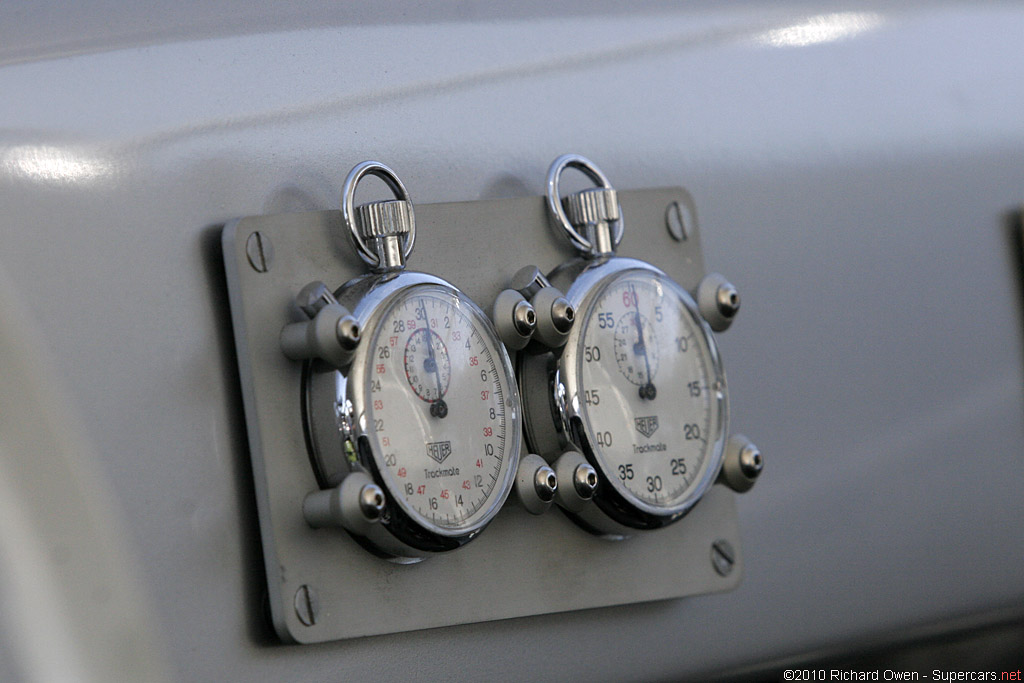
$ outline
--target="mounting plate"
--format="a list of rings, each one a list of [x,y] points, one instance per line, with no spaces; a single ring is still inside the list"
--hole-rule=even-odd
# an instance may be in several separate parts
[[[370,555],[342,530],[309,528],[302,515],[303,496],[317,488],[304,437],[300,404],[301,363],[288,360],[280,351],[279,338],[297,292],[310,281],[321,280],[333,288],[366,271],[364,265],[346,240],[339,210],[242,218],[224,226],[223,245],[273,620],[278,635],[286,641],[308,643],[466,623],[728,591],[740,583],[742,564],[734,493],[718,483],[680,523],[617,542],[596,538],[582,531],[556,510],[534,518],[511,499],[481,536],[465,548],[412,565],[398,565]],[[416,205],[418,239],[408,267],[450,280],[486,310],[519,267],[533,263],[546,273],[574,254],[549,226],[543,197],[486,201]],[[693,293],[704,272],[692,198],[682,187],[619,192],[627,230],[617,255],[648,260]],[[712,544],[721,538],[735,550],[735,563],[726,577],[715,571]],[[693,221],[681,234],[675,201]]]

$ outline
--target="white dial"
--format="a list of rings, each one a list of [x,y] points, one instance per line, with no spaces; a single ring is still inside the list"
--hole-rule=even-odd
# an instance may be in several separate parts
[[[365,431],[373,442],[375,464],[392,498],[416,521],[442,536],[463,534],[486,523],[505,500],[512,482],[517,407],[512,378],[507,374],[498,341],[480,310],[454,290],[436,285],[417,285],[400,291],[378,320],[369,343],[364,393]]]
[[[588,304],[577,346],[580,411],[589,444],[605,477],[628,502],[648,512],[663,515],[689,506],[701,495],[708,482],[707,470],[719,466],[724,416],[725,386],[709,336],[703,329],[689,295],[665,276],[647,270],[629,269],[610,277]]]

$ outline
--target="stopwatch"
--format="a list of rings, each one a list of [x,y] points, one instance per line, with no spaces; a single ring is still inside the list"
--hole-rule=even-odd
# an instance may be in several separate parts
[[[403,270],[415,240],[414,211],[405,187],[391,169],[377,162],[365,162],[352,169],[343,189],[342,213],[355,247],[373,272],[350,281],[332,293],[321,283],[312,283],[300,293],[299,304],[312,318],[297,345],[315,346],[322,336],[324,350],[306,366],[303,381],[304,422],[312,464],[322,490],[306,498],[306,520],[315,526],[342,525],[370,550],[398,561],[413,561],[430,553],[455,549],[474,539],[495,516],[513,488],[521,449],[521,406],[511,362],[488,317],[460,290],[437,276]],[[379,176],[394,192],[397,199],[352,207],[356,186],[366,174]],[[317,316],[326,316],[326,321],[316,329]]]
[[[578,451],[598,474],[592,505],[578,505],[569,510],[570,516],[590,532],[623,537],[634,530],[659,528],[681,519],[714,484],[722,464],[728,418],[727,380],[712,331],[691,294],[664,273],[646,262],[614,256],[624,230],[617,195],[602,172],[584,157],[566,154],[555,161],[548,175],[548,205],[553,223],[579,252],[581,257],[557,267],[546,279],[534,268],[523,269],[514,279],[513,287],[527,294],[549,288],[562,291],[575,320],[561,342],[551,353],[521,353],[519,370],[527,421],[527,440],[533,450],[553,454],[565,449]],[[582,170],[598,187],[560,198],[559,177],[568,166]],[[717,314],[731,318],[739,304],[735,291],[727,282],[718,293],[725,304]]]

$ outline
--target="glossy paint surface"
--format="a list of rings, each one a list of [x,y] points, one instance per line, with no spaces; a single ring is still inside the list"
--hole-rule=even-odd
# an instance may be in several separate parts
[[[173,668],[182,680],[438,679],[457,669],[468,678],[567,678],[563,668],[536,670],[535,661],[572,662],[571,676],[596,679],[666,679],[901,636],[923,626],[1017,615],[1023,598],[1024,439],[1018,273],[1005,218],[1024,198],[1024,9],[1017,5],[837,3],[619,8],[580,2],[501,10],[459,6],[434,13],[416,3],[346,12],[310,5],[281,16],[262,6],[246,11],[92,5],[87,17],[56,3],[0,9],[6,47],[0,65],[0,262],[33,320],[109,483]],[[707,265],[735,282],[744,300],[738,320],[719,342],[729,372],[732,428],[753,437],[766,456],[765,479],[738,501],[746,561],[744,584],[732,594],[427,631],[311,647],[278,647],[261,611],[263,572],[219,242],[223,222],[244,215],[337,208],[344,173],[362,158],[379,158],[398,170],[418,201],[453,201],[542,194],[546,165],[566,150],[592,157],[622,189],[682,184],[696,197]],[[569,256],[554,238],[548,251],[530,257],[545,272]],[[513,253],[514,235],[495,243]]]

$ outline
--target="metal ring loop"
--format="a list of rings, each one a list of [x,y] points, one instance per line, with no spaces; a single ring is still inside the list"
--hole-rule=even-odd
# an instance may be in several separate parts
[[[547,184],[547,197],[549,209],[558,222],[572,244],[581,251],[589,253],[593,247],[591,241],[577,231],[571,224],[560,201],[559,185],[561,173],[568,167],[577,168],[600,187],[609,190],[614,189],[605,175],[588,159],[578,154],[566,154],[555,159],[548,171]],[[620,217],[613,226],[613,245],[617,248],[623,238],[623,223]]]
[[[364,161],[353,168],[349,173],[343,185],[341,207],[343,218],[354,246],[363,260],[372,267],[379,266],[380,260],[376,253],[370,250],[360,234],[356,220],[354,202],[354,196],[357,184],[367,174],[376,176],[385,182],[398,199],[409,203],[412,217],[410,229],[403,242],[402,251],[404,259],[408,259],[414,245],[416,232],[414,212],[411,199],[405,186],[392,169],[382,163],[375,161]]]

